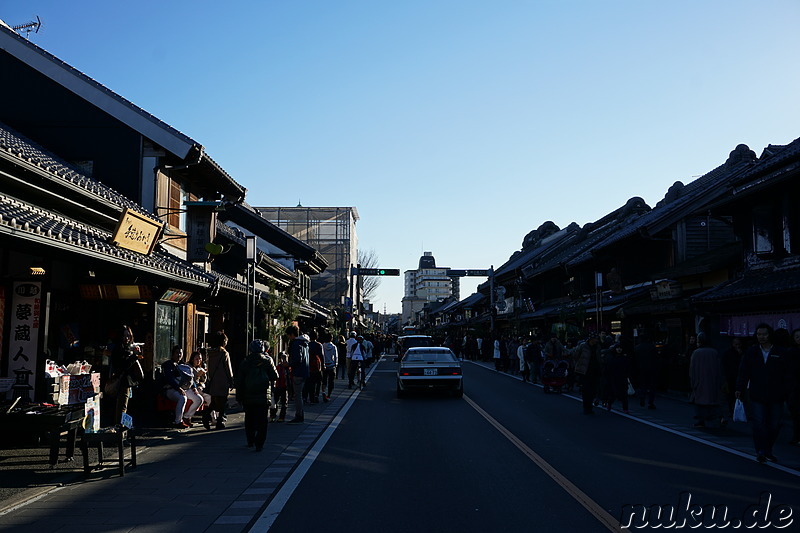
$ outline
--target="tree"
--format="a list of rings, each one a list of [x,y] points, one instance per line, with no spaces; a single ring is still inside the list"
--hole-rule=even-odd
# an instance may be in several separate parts
[[[362,287],[361,292],[362,296],[362,300],[371,300],[380,284],[380,277],[376,276],[362,276],[361,281]],[[358,264],[363,268],[377,268],[379,259],[374,249],[363,250],[359,248],[358,253]]]

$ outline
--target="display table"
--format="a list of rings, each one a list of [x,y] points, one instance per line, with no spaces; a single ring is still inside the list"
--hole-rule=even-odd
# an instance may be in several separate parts
[[[50,443],[49,463],[52,469],[57,463],[60,449],[61,436],[66,434],[65,461],[73,460],[76,442],[76,436],[79,429],[83,427],[85,417],[84,406],[49,406],[36,404],[14,409],[10,414],[0,409],[0,427],[5,431],[44,433],[48,435]]]
[[[83,433],[81,441],[81,447],[84,463],[84,472],[87,477],[90,475],[92,468],[89,462],[88,452],[90,446],[96,446],[98,453],[98,468],[102,467],[104,462],[103,451],[103,444],[109,444],[116,445],[118,454],[117,458],[120,477],[125,475],[125,439],[129,441],[131,451],[130,468],[136,468],[136,450],[135,435],[132,430],[124,427],[118,427],[112,432]]]

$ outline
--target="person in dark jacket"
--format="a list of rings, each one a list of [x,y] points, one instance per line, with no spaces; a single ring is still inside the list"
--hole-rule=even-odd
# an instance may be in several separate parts
[[[271,386],[279,378],[273,359],[265,353],[269,348],[269,342],[256,339],[251,342],[248,355],[238,368],[236,378],[236,399],[243,406],[245,417],[244,421],[247,447],[254,447],[257,452],[261,452],[266,439],[271,403]]]
[[[286,334],[289,340],[289,363],[294,391],[295,413],[294,418],[288,423],[300,423],[304,422],[304,414],[302,393],[305,382],[309,376],[309,342],[307,338],[300,336],[299,328],[295,325],[291,325],[286,328]]]
[[[772,343],[773,328],[766,324],[760,324],[756,329],[756,344],[745,351],[740,364],[735,393],[737,399],[741,398],[746,389],[749,393],[753,436],[757,460],[762,463],[768,460],[776,462],[777,458],[773,455],[773,446],[779,434],[783,404],[789,396],[791,383],[789,359],[786,352]]]
[[[624,346],[620,343],[614,343],[608,350],[604,357],[604,373],[606,381],[606,407],[610,411],[615,400],[620,400],[622,405],[623,412],[627,414],[629,411],[629,400],[627,392],[630,369],[629,357],[625,351]]]
[[[655,394],[659,373],[659,367],[658,352],[650,332],[643,332],[641,342],[634,348],[634,355],[637,371],[637,384],[640,406],[644,406],[646,400],[649,409],[655,409]]]
[[[581,384],[583,411],[584,414],[593,414],[593,403],[597,394],[597,389],[602,373],[601,347],[599,343],[599,336],[595,333],[591,333],[586,341],[582,343],[576,348],[575,361],[575,372],[580,376]]]
[[[112,352],[115,371],[113,377],[119,379],[114,424],[121,424],[122,414],[127,413],[129,400],[132,396],[133,389],[143,381],[144,377],[143,370],[139,361],[141,357],[141,350],[139,345],[134,342],[133,332],[129,326],[123,325],[121,329],[120,339]]]

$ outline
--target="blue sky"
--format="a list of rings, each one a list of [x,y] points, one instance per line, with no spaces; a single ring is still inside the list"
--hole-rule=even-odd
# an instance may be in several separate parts
[[[432,251],[440,266],[479,269],[502,265],[520,246],[525,235],[548,219],[563,227],[594,221],[638,195],[653,207],[677,179],[686,183],[722,164],[737,144],[744,143],[759,154],[767,144],[785,144],[800,136],[800,70],[795,59],[800,48],[800,4],[797,0],[537,1],[408,0],[404,1],[144,1],[139,2],[6,0],[0,4],[0,18],[13,26],[39,16],[45,25],[32,41],[203,144],[214,159],[246,188],[252,205],[356,206],[361,216],[357,229],[361,247],[374,250],[384,268],[415,269],[422,251]],[[381,311],[400,312],[403,278],[383,278],[375,303]],[[467,277],[462,284],[463,298],[482,280]]]

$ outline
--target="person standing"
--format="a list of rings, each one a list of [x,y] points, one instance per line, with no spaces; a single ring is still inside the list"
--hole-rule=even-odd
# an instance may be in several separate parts
[[[309,376],[309,347],[308,340],[300,336],[299,328],[295,325],[291,325],[286,328],[286,334],[289,340],[289,364],[291,372],[294,391],[295,413],[294,418],[288,423],[304,423],[304,411],[302,393],[305,382]]]
[[[269,348],[269,342],[256,339],[251,342],[248,355],[239,366],[236,381],[236,399],[244,407],[244,422],[247,447],[255,447],[256,452],[261,452],[266,439],[271,401],[271,386],[279,377],[273,360],[266,352]]]
[[[323,346],[323,366],[322,395],[323,401],[328,402],[334,387],[338,357],[338,351],[336,345],[332,343],[333,337],[328,331],[322,334]]]
[[[698,347],[691,355],[689,366],[690,381],[692,393],[692,398],[695,408],[695,422],[694,427],[705,427],[707,422],[721,418],[720,407],[722,400],[722,392],[724,379],[720,357],[716,349],[709,346],[705,333],[700,332],[696,337]]]
[[[656,385],[658,381],[659,367],[658,352],[650,332],[644,331],[641,336],[641,342],[634,348],[634,354],[638,377],[637,386],[640,406],[644,407],[647,400],[648,409],[655,409],[655,397]]]
[[[499,338],[500,337],[496,337],[493,342],[493,357],[495,368],[498,372],[502,370],[502,365],[501,342]]]
[[[743,355],[738,374],[735,394],[737,399],[741,399],[744,392],[748,390],[751,404],[751,417],[754,443],[758,462],[763,463],[767,460],[778,462],[773,452],[773,446],[777,439],[780,429],[780,422],[784,402],[789,395],[790,379],[789,359],[783,350],[773,345],[772,336],[774,331],[768,324],[761,324],[756,327],[756,344],[747,349]]]
[[[347,355],[347,344],[345,339],[343,335],[339,335],[338,340],[336,344],[337,350],[337,354],[339,358],[337,362],[337,372],[336,377],[340,379],[346,379],[347,375],[347,367],[346,363]]]
[[[208,380],[205,391],[211,396],[210,416],[216,419],[216,429],[222,429],[226,427],[227,420],[226,411],[229,393],[234,384],[230,355],[226,349],[228,338],[223,331],[218,331],[212,336],[211,341],[212,346],[207,352],[208,368]]]
[[[630,366],[629,357],[626,352],[625,347],[621,342],[612,344],[605,356],[604,360],[606,384],[605,393],[606,407],[610,411],[615,400],[621,400],[623,413],[629,414],[629,400],[627,392],[628,380],[630,373]]]
[[[788,444],[796,445],[800,445],[800,329],[794,329],[791,334],[792,340],[791,348],[787,351],[789,356],[789,365],[791,369],[791,388],[787,403],[789,408],[792,422],[792,435]]]
[[[724,386],[723,390],[725,403],[725,411],[724,416],[730,419],[732,416],[736,398],[735,396],[736,382],[739,367],[744,350],[743,339],[738,337],[732,337],[730,341],[730,347],[722,353],[721,358],[724,380]]]
[[[133,332],[129,326],[123,324],[120,334],[120,339],[112,353],[115,372],[112,377],[119,379],[114,424],[121,424],[122,414],[127,413],[129,401],[132,396],[133,389],[143,381],[144,375],[139,359],[141,355],[141,349],[134,341]]]
[[[303,395],[303,399],[312,404],[318,404],[322,384],[323,362],[323,350],[322,345],[317,339],[317,335],[316,331],[312,329],[309,333],[309,376],[304,386]]]
[[[526,359],[526,355],[528,346],[528,339],[521,339],[518,347],[516,356],[518,360],[519,364],[519,371],[523,379],[523,382],[530,382],[530,367]]]
[[[597,388],[602,373],[601,350],[599,342],[599,336],[595,333],[591,333],[586,341],[577,347],[576,354],[575,372],[581,377],[583,414],[593,414],[593,403],[597,394]]]

